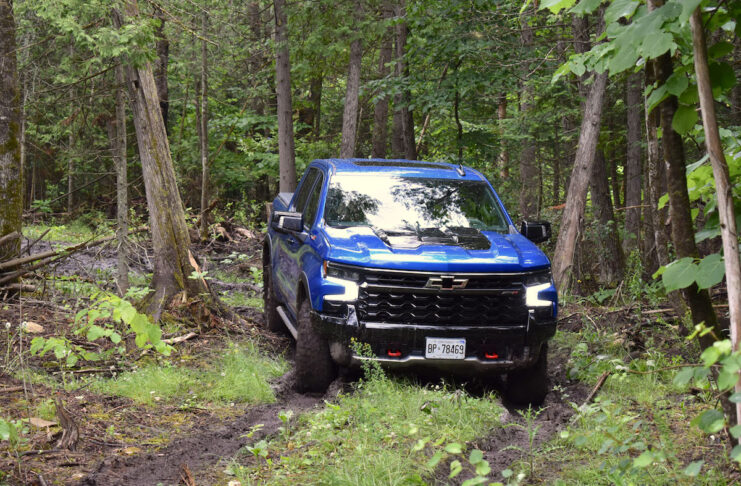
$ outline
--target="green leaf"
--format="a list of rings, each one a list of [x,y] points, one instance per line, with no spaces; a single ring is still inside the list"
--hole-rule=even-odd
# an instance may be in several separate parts
[[[601,4],[603,0],[581,0],[577,5],[570,9],[570,13],[574,14],[579,15],[589,14],[595,11]]]
[[[650,451],[645,451],[640,455],[633,460],[633,466],[638,468],[642,468],[646,467],[652,463],[654,459],[654,454]]]
[[[741,403],[741,392],[735,392],[729,397],[729,401],[733,403]]]
[[[694,376],[694,372],[695,368],[691,367],[686,367],[677,372],[673,380],[673,384],[680,386],[684,386],[688,384],[692,380]]]
[[[696,105],[699,101],[699,95],[696,84],[690,84],[686,90],[679,96],[680,103],[687,105]]]
[[[693,106],[680,105],[674,115],[672,122],[672,126],[677,133],[684,135],[694,128],[695,125],[699,119],[695,107]]]
[[[685,469],[684,473],[686,476],[695,477],[699,474],[704,463],[704,460],[692,461]]]
[[[648,34],[644,39],[639,50],[644,57],[652,59],[658,57],[673,48],[675,45],[672,34],[662,31],[656,31]]]
[[[565,9],[571,8],[574,4],[576,0],[544,0],[539,6],[538,10],[541,10],[547,8],[554,14],[558,13],[560,10]]]
[[[682,72],[675,72],[666,80],[665,84],[667,91],[671,94],[676,96],[680,96],[688,87],[689,83],[687,76]]]
[[[738,462],[741,462],[741,445],[736,445],[732,450],[730,454],[730,457],[734,460]]]
[[[460,461],[459,460],[455,460],[450,463],[450,471],[449,478],[453,478],[457,476],[462,470],[462,465]]]
[[[704,432],[708,434],[713,434],[719,432],[723,427],[725,423],[725,418],[722,412],[712,409],[704,412],[692,421],[692,424],[697,426]]]
[[[719,349],[713,346],[709,346],[711,347],[706,348],[701,355],[701,359],[703,359],[706,367],[708,367],[716,363],[721,357],[721,353]]]
[[[443,457],[443,454],[440,450],[433,455],[427,463],[427,467],[431,469],[434,469]]]
[[[716,253],[707,256],[701,260],[698,266],[698,273],[696,277],[697,286],[701,289],[711,288],[721,282],[725,274],[725,266],[720,254]]]
[[[732,436],[732,437],[737,438],[741,435],[741,424],[731,427],[729,431]]]
[[[472,464],[476,464],[483,460],[483,453],[482,451],[478,449],[473,449],[469,457],[469,462]]]
[[[93,325],[89,327],[86,337],[88,341],[94,341],[99,338],[107,335],[111,333],[111,331],[96,325]]]
[[[624,46],[617,49],[612,57],[608,58],[607,66],[611,76],[624,71],[635,66],[639,56],[639,54],[633,46]]]
[[[449,453],[454,454],[458,454],[462,453],[462,448],[461,444],[457,443],[451,443],[447,444],[444,450]]]
[[[717,383],[718,381],[718,388],[721,390],[728,390],[734,387],[738,383],[739,379],[738,372],[734,371],[730,371],[723,368],[718,374]]]
[[[722,62],[712,62],[709,66],[710,79],[713,87],[714,95],[716,95],[716,89],[720,91],[718,94],[722,93],[732,88],[736,83],[736,77],[733,68],[728,63]]]
[[[667,89],[666,85],[662,85],[657,88],[652,90],[646,102],[649,112],[653,110],[656,106],[669,96],[669,93]]]
[[[488,462],[483,460],[481,461],[475,465],[476,474],[480,476],[488,476],[491,472],[491,468]]]
[[[625,17],[627,20],[631,17],[639,5],[639,2],[634,0],[615,0],[606,8],[604,15],[604,19],[607,24],[610,24],[616,22],[621,18]]]
[[[708,56],[711,60],[719,58],[724,56],[732,52],[734,48],[733,44],[725,41],[721,41],[708,48]]]
[[[682,12],[679,18],[680,24],[685,24],[688,20],[691,15],[701,2],[701,0],[683,0],[680,2],[682,7]]]
[[[697,267],[694,263],[694,259],[690,257],[686,257],[673,262],[666,266],[666,269],[662,275],[662,280],[666,289],[668,292],[688,287],[695,282],[697,271]]]

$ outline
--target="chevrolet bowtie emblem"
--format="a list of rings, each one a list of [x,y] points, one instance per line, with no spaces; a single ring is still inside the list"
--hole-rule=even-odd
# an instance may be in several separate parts
[[[465,288],[469,279],[457,278],[450,276],[443,275],[439,277],[433,277],[429,278],[426,284],[426,288],[436,288],[444,290],[462,289]]]

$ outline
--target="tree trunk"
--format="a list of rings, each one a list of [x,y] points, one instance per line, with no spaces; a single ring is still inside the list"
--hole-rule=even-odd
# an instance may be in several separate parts
[[[125,108],[125,96],[124,92],[125,86],[123,67],[120,63],[115,69],[116,90],[115,95],[116,100],[115,119],[109,122],[109,136],[112,146],[113,158],[117,176],[117,227],[116,231],[117,247],[117,285],[121,296],[127,292],[129,286],[127,257],[128,251],[127,237],[128,229],[128,192],[127,169],[127,142]]]
[[[509,154],[506,143],[504,139],[504,134],[505,128],[504,124],[507,117],[507,96],[505,92],[499,94],[497,115],[498,113],[498,127],[500,142],[500,150],[497,161],[497,166],[500,178],[505,179],[509,178]]]
[[[414,126],[412,113],[408,108],[410,100],[410,95],[408,89],[403,89],[394,97],[394,110],[392,134],[392,148],[393,156],[399,158],[416,159],[416,147],[414,137]],[[408,68],[405,58],[406,43],[408,32],[406,21],[399,21],[396,26],[395,51],[396,62],[395,67],[395,76],[399,79],[408,79]],[[401,19],[405,17],[405,0],[400,0],[395,9],[396,16]]]
[[[74,149],[75,145],[74,128],[74,115],[72,115],[71,121],[69,126],[68,143],[68,152],[67,183],[67,214],[71,217],[73,211],[74,199],[74,176],[73,176],[75,169]]]
[[[311,78],[310,86],[310,94],[309,101],[313,109],[314,114],[312,128],[313,136],[314,140],[318,140],[320,136],[321,122],[321,106],[323,83],[323,72]]]
[[[599,262],[599,271],[598,280],[601,284],[606,285],[616,282],[622,278],[624,267],[624,257],[621,247],[614,214],[612,201],[610,196],[605,157],[603,150],[597,150],[594,158],[591,180],[592,205],[599,227],[597,233],[597,247]]]
[[[663,152],[667,181],[672,240],[677,257],[682,258],[687,257],[698,258],[699,254],[694,238],[695,234],[692,222],[690,205],[687,186],[685,157],[682,138],[672,127],[672,121],[678,105],[676,96],[671,95],[659,105]],[[694,325],[704,322],[706,326],[715,330],[716,337],[721,335],[716,315],[707,290],[699,290],[695,284],[682,291],[689,305]],[[673,72],[672,60],[668,53],[658,58],[656,64],[656,74],[659,85],[663,85]],[[715,339],[709,334],[700,338],[700,342],[703,347],[710,346]],[[651,0],[648,5],[654,4]]]
[[[623,244],[624,252],[629,253],[638,247],[638,241],[640,237],[641,201],[641,111],[641,86],[639,74],[633,74],[628,77],[626,85],[627,123],[627,147],[625,173],[625,238]]]
[[[208,11],[204,9],[202,13],[202,19],[201,64],[201,74],[200,85],[201,89],[200,98],[201,100],[200,104],[201,110],[199,135],[201,162],[202,168],[200,214],[200,237],[202,241],[208,240],[209,216],[207,210],[209,203],[209,192],[210,184],[209,165],[208,142],[208,119],[209,115],[208,106],[208,82],[207,59],[208,55],[206,38],[208,26]]]
[[[155,78],[160,107],[167,132],[169,134],[168,114],[169,106],[168,77],[169,47],[169,41],[165,35],[164,31],[165,23],[165,15],[163,11],[157,4],[154,4],[154,15],[160,22],[155,31],[157,59],[155,61]]]
[[[388,118],[389,100],[387,96],[384,96],[375,103],[374,112],[374,124],[372,138],[372,158],[385,158],[387,146]],[[389,69],[388,65],[391,61],[392,53],[392,40],[389,32],[388,35],[383,39],[379,54],[379,65],[378,67],[379,79],[383,79],[387,77],[389,73]],[[393,15],[393,10],[387,5],[383,11],[383,19],[390,19]]]
[[[535,140],[531,133],[523,133],[522,148],[519,165],[520,181],[521,186],[520,190],[519,207],[520,217],[524,220],[529,220],[537,217],[538,212],[537,181],[536,151]],[[527,125],[532,109],[533,92],[531,86],[527,83],[528,68],[525,64],[522,76],[523,82],[520,101],[520,110],[522,118]],[[523,13],[520,18],[521,33],[520,37],[522,46],[527,50],[532,46],[534,39],[532,28],[527,23],[526,18]]]
[[[694,61],[706,144],[714,175],[726,273],[730,319],[730,333],[733,351],[739,350],[739,340],[741,329],[741,262],[739,258],[738,236],[734,211],[733,195],[728,166],[722,148],[716,117],[708,65],[707,50],[699,6],[693,13],[690,19],[693,41]],[[735,408],[737,424],[741,423],[741,403],[736,403]],[[735,392],[741,392],[741,382],[736,381]]]
[[[287,15],[285,11],[285,0],[274,0],[273,4],[274,8],[276,29],[275,28],[276,57],[276,86],[279,150],[279,192],[293,192],[297,184],[297,178],[295,164],[294,131],[292,113],[292,101],[289,51],[287,41]]]
[[[596,74],[585,104],[585,108],[573,170],[570,180],[562,221],[552,263],[554,279],[558,288],[561,293],[566,293],[570,286],[570,279],[577,239],[581,230],[586,201],[586,197],[600,131],[600,126],[603,103],[607,80],[607,72]]]
[[[137,67],[131,64],[125,66],[131,107],[141,163],[149,212],[154,258],[154,269],[152,281],[154,293],[149,296],[148,310],[157,321],[174,295],[183,291],[189,296],[195,297],[210,292],[202,278],[190,278],[194,268],[184,210],[177,186],[173,165],[151,65],[146,62]],[[125,6],[127,15],[134,17],[139,15],[136,0],[127,0]],[[124,22],[121,14],[114,8],[113,13],[115,26],[120,29]]]
[[[360,75],[360,71],[362,59],[362,51],[361,40],[358,38],[351,42],[345,101],[343,116],[342,131],[342,138],[340,150],[340,158],[351,158],[355,157],[357,134],[359,103]]]
[[[19,89],[16,53],[15,24],[11,0],[0,0],[0,202],[0,237],[16,232],[21,233],[23,202],[23,195],[20,146],[21,98]],[[20,238],[12,238],[0,245],[0,261],[18,256],[20,252]]]

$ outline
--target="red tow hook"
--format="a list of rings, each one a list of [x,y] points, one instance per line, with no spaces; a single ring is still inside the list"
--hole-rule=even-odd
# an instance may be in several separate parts
[[[485,357],[488,359],[498,359],[499,357],[499,355],[495,353],[485,353]]]
[[[402,351],[398,350],[393,351],[390,349],[387,350],[387,355],[390,357],[400,357],[402,353],[400,352]]]

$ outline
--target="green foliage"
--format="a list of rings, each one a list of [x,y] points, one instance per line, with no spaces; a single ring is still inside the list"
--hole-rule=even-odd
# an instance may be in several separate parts
[[[11,450],[17,453],[19,449],[28,439],[24,436],[28,433],[28,429],[26,425],[27,420],[8,420],[0,417],[0,441],[8,441]]]
[[[721,282],[725,275],[725,267],[720,254],[715,253],[701,259],[696,259],[689,257],[682,258],[662,267],[654,274],[654,279],[661,275],[663,284],[668,292],[688,287],[694,284],[700,289],[704,289],[709,288]]]

